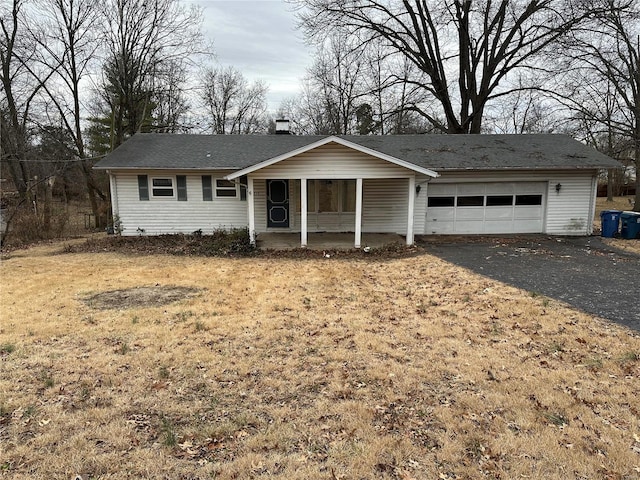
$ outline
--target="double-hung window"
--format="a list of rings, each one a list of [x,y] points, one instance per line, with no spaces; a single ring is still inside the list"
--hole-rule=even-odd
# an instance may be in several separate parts
[[[233,182],[228,180],[222,179],[215,179],[215,196],[219,198],[236,198],[238,195],[238,186]]]
[[[173,178],[167,177],[151,177],[151,189],[152,197],[175,197],[174,188],[174,182]]]
[[[174,177],[152,177],[150,178],[146,175],[138,175],[138,183],[139,199],[143,201],[147,201],[151,198],[166,199],[173,199],[177,198],[178,201],[187,201],[187,177],[184,175],[178,175]]]

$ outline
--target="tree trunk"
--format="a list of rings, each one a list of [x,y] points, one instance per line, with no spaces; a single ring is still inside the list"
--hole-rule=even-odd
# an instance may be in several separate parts
[[[636,146],[635,153],[635,202],[633,210],[640,213],[640,149]]]
[[[614,191],[614,169],[608,169],[607,174],[607,201],[609,202],[613,201]]]
[[[53,178],[49,178],[43,182],[44,196],[43,219],[43,228],[48,237],[51,230],[51,222],[53,207]]]

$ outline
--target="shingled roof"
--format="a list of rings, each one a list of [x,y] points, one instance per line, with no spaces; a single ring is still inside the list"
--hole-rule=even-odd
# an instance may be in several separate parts
[[[396,135],[374,136],[339,136],[345,140],[427,169],[438,171],[455,170],[483,170],[574,169],[615,168],[621,166],[618,162],[565,135],[545,134],[529,135]],[[326,136],[265,135],[202,135],[136,134],[97,164],[96,169],[122,169],[239,170],[288,153],[328,137]]]

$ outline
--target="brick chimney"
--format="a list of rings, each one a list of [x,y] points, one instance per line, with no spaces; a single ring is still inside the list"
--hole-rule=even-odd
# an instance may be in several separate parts
[[[289,127],[290,121],[287,119],[276,119],[275,124],[276,122],[275,133],[277,135],[289,135],[290,133],[290,125]]]

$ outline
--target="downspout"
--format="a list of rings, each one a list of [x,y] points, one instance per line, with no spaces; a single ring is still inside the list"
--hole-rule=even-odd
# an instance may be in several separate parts
[[[587,231],[586,234],[590,236],[593,232],[593,224],[595,220],[595,212],[597,197],[597,185],[598,173],[596,170],[596,174],[592,178],[592,182],[591,189],[592,187],[592,192],[590,203],[590,209],[588,219]]]
[[[121,229],[122,227],[120,223],[118,203],[117,188],[117,183],[115,175],[110,171],[108,170],[110,190],[111,202],[112,217],[113,227],[114,233],[121,233]]]

